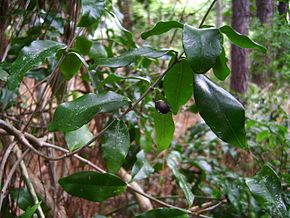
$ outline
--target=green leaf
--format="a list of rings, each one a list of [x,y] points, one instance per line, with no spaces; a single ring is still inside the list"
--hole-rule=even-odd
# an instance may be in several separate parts
[[[70,151],[73,151],[81,147],[91,140],[93,138],[93,134],[92,134],[86,124],[80,128],[76,130],[67,132],[65,134],[65,140]],[[94,147],[95,143],[93,143],[89,145]]]
[[[177,180],[179,186],[182,190],[183,191],[188,203],[188,206],[191,207],[193,203],[194,199],[194,196],[191,190],[191,188],[189,184],[187,182],[185,176],[178,171],[178,168],[177,163],[181,161],[181,154],[176,151],[172,151],[167,158],[167,164],[172,171],[174,175]]]
[[[123,121],[121,120],[117,120],[107,129],[103,135],[102,142],[102,155],[105,161],[107,167],[110,172],[117,173],[124,162],[130,146],[130,138],[129,133],[127,127]]]
[[[9,76],[9,75],[6,71],[1,68],[0,69],[0,80],[4,81],[8,81],[7,80]]]
[[[77,26],[80,27],[86,27],[90,26],[98,21],[102,14],[105,8],[105,1],[103,0],[82,0],[82,6],[81,13],[82,15],[80,20]]]
[[[96,61],[100,58],[106,58],[108,56],[107,53],[106,49],[104,47],[101,43],[97,42],[93,42],[93,44],[90,50],[88,56],[89,54],[89,56],[92,60]]]
[[[141,38],[144,40],[151,36],[156,35],[160,35],[169,31],[174,28],[183,28],[183,24],[179,23],[181,22],[173,21],[164,21],[166,22],[160,21],[154,27],[148,31],[144,32],[141,34]]]
[[[66,48],[64,47],[66,46],[62,44],[54,41],[46,40],[36,40],[38,41],[33,41],[30,45],[23,48],[15,61],[12,63],[10,75],[7,82],[7,86],[9,90],[14,90],[18,87],[22,80],[26,72],[28,71],[34,66],[40,63],[45,61],[45,59],[53,55],[60,49]]]
[[[157,58],[158,58],[172,52],[172,50],[157,50],[147,47],[139,47],[141,48],[136,48],[122,54],[121,56],[109,58],[101,58],[96,61],[96,64],[99,66],[110,67],[115,68],[127,66],[132,63],[136,61],[138,57]]]
[[[84,60],[78,53],[74,52],[69,52],[65,57],[61,64],[60,65],[60,70],[64,79],[69,80],[79,71],[81,67],[83,62],[85,62]]]
[[[166,114],[163,114],[159,113],[156,111],[154,115],[155,131],[155,139],[157,146],[157,151],[160,152],[165,149],[167,149],[169,145],[170,145],[173,138],[175,127],[172,117],[172,113],[170,112]]]
[[[166,75],[163,82],[165,95],[170,107],[174,114],[176,114],[181,106],[183,105],[191,98],[192,94],[192,78],[193,74],[192,70],[189,65],[185,59],[183,59],[178,63],[173,66]]]
[[[34,201],[30,195],[30,194],[27,189],[23,189],[23,188],[21,189],[14,189],[10,190],[10,195],[12,198],[14,202],[16,202],[20,209],[25,210],[29,207],[33,207],[34,205]],[[41,200],[43,200],[42,197],[38,196],[38,201],[42,201],[41,206],[44,212],[48,212],[50,210],[46,204]]]
[[[248,178],[246,179],[246,183],[251,192],[257,201],[262,204],[266,206],[270,211],[271,214],[272,212],[273,217],[287,217],[287,210],[284,202],[283,201],[281,194],[281,184],[278,176],[274,170],[268,165],[264,165],[262,169],[252,178]]]
[[[261,52],[266,53],[267,53],[267,49],[263,46],[255,42],[245,35],[243,35],[237,32],[229,26],[227,25],[224,26],[219,28],[220,31],[225,34],[232,43],[242,48],[256,48],[260,50]]]
[[[246,147],[245,130],[245,113],[244,108],[241,103],[237,100],[229,93],[225,90],[215,84],[211,81],[204,75],[194,75],[194,96],[197,107],[200,114],[207,124],[211,129],[218,137],[224,141],[232,144],[239,147]]]
[[[26,213],[24,213],[20,216],[18,217],[21,218],[32,218],[34,214],[38,208],[40,206],[41,202],[38,202],[38,203],[31,207],[28,207],[25,212]]]
[[[115,74],[109,74],[109,76],[108,76],[98,84],[97,88],[99,88],[106,84],[110,83],[119,82],[123,80],[137,80],[144,81],[149,84],[152,82],[148,79],[140,76],[132,76],[126,77]]]
[[[116,176],[108,173],[99,173],[91,171],[82,171],[60,179],[59,182],[60,186],[68,193],[73,196],[76,196],[90,201],[97,202],[101,202],[111,197],[119,195],[125,191],[127,186],[126,183]]]
[[[227,65],[227,62],[228,60],[225,55],[225,51],[223,47],[222,50],[222,52],[220,56],[218,58],[215,65],[213,67],[213,72],[216,77],[220,80],[225,80],[231,72]]]
[[[76,49],[81,53],[79,54],[85,55],[89,54],[91,48],[93,44],[93,42],[82,36],[78,37],[77,37],[75,41],[75,49]]]
[[[140,215],[134,217],[137,218],[172,218],[189,218],[188,214],[185,212],[177,209],[165,208],[158,208],[146,212]]]
[[[191,67],[195,73],[201,74],[206,73],[209,69],[213,67],[218,59],[222,52],[222,36],[219,30],[214,28],[201,29],[197,29],[185,24],[183,32],[183,45],[186,56]]]
[[[126,97],[122,96],[116,93],[109,91],[108,93],[102,94],[97,95],[92,93],[86,94],[70,102],[66,102],[59,105],[56,110],[54,114],[53,120],[49,123],[48,128],[49,131],[64,131],[62,132],[72,131],[77,129],[88,123],[96,114],[101,112],[105,113],[114,111],[123,106],[128,104],[131,101]]]
[[[137,159],[133,167],[132,172],[132,180],[140,180],[148,177],[148,176],[154,172],[154,170],[147,160],[146,155],[144,151],[145,150],[141,150],[137,155]]]

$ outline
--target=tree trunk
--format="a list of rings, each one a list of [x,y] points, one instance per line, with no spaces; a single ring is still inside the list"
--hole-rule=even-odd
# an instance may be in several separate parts
[[[243,49],[233,45],[231,47],[231,68],[232,72],[231,81],[231,89],[239,93],[243,93],[246,92],[247,88],[249,70],[248,57],[248,49]],[[239,33],[247,35],[249,31],[250,10],[249,5],[249,0],[232,0],[232,27]]]
[[[282,0],[284,1],[279,1],[278,6],[278,10],[279,14],[282,19],[287,21],[287,14],[289,14],[289,0]]]
[[[216,22],[216,26],[219,27],[221,26],[223,22],[222,9],[222,0],[217,0],[216,5],[216,15],[217,13]]]
[[[273,0],[256,0],[256,15],[262,25],[267,25],[272,26],[272,20],[274,13],[274,4]],[[264,85],[265,77],[268,76],[264,74],[268,74],[267,70],[262,71],[264,72],[254,72],[253,74],[252,81],[259,86],[263,87],[262,86]],[[264,65],[267,66],[269,65],[269,59],[267,55],[265,55],[264,58]],[[261,69],[258,65],[257,69]]]
[[[9,23],[9,19],[7,16],[9,13],[9,4],[10,4],[9,0],[4,0],[0,2],[0,43],[0,60],[2,60],[2,57],[7,45],[8,41],[5,34],[6,34],[6,30]]]

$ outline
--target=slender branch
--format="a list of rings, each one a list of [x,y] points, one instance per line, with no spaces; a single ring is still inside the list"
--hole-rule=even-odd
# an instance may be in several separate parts
[[[217,0],[213,0],[213,1],[208,9],[206,13],[202,19],[201,23],[200,23],[199,27],[200,29],[203,25],[208,15],[212,9],[215,4]]]

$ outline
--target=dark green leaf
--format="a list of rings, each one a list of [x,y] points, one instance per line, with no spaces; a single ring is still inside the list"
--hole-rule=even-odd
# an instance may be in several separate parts
[[[144,150],[141,150],[137,155],[137,159],[133,167],[132,172],[132,180],[140,180],[146,178],[152,173],[154,172],[154,170],[147,160],[146,158],[146,154],[145,154]]]
[[[179,23],[181,22],[173,21],[164,21],[166,22],[160,21],[154,27],[148,31],[144,32],[141,34],[141,38],[145,40],[147,38],[153,35],[159,35],[169,31],[174,28],[183,28],[183,24]]]
[[[270,211],[271,214],[272,212],[273,217],[287,217],[287,210],[284,202],[283,201],[281,194],[281,184],[278,176],[274,170],[268,165],[264,165],[262,169],[254,176],[256,177],[246,179],[246,183],[250,190],[253,195],[258,202],[265,205]]]
[[[75,41],[75,49],[77,49],[78,50],[80,54],[85,55],[87,55],[90,51],[91,47],[93,43],[91,40],[89,40],[86,38],[82,36],[81,37],[77,37]]]
[[[65,140],[70,151],[72,151],[81,147],[84,145],[93,138],[93,134],[92,134],[86,124],[80,128],[76,130],[67,132],[65,134]],[[93,143],[89,146],[92,146],[96,143]]]
[[[160,152],[165,149],[167,149],[171,142],[173,138],[175,127],[172,117],[172,113],[170,112],[166,114],[162,114],[156,111],[154,115],[155,131],[155,135],[157,147],[157,151]]]
[[[267,49],[266,48],[250,39],[248,36],[244,35],[241,34],[237,32],[229,26],[227,25],[224,26],[219,28],[221,32],[225,34],[229,39],[232,43],[242,48],[256,48],[260,50],[261,52],[266,53],[267,51]]]
[[[223,47],[221,55],[218,58],[215,65],[213,67],[213,72],[216,77],[220,80],[225,80],[231,72],[227,65],[227,62],[228,60],[225,55],[225,51]]]
[[[118,82],[124,80],[138,80],[147,82],[149,84],[152,82],[148,79],[140,76],[132,76],[126,77],[115,74],[109,74],[109,76],[107,77],[99,83],[97,87],[99,88],[106,84],[111,83]]]
[[[197,29],[185,24],[183,32],[183,45],[186,56],[191,67],[195,73],[206,73],[209,69],[213,67],[218,59],[222,52],[222,36],[219,30],[214,28],[201,29]]]
[[[165,95],[170,107],[174,114],[176,114],[181,106],[184,104],[191,98],[192,94],[192,78],[193,74],[192,70],[185,59],[183,59],[183,60],[173,66],[166,75],[163,82]]]
[[[97,42],[93,42],[93,44],[90,50],[88,56],[89,54],[89,57],[95,61],[96,61],[100,58],[105,58],[109,55],[107,55],[107,51],[106,50],[102,44]]]
[[[123,106],[128,104],[131,101],[126,97],[119,95],[116,93],[110,91],[105,94],[101,94],[97,95],[92,93],[86,94],[79,98],[70,102],[66,102],[59,105],[56,110],[54,114],[53,120],[49,123],[48,130],[51,131],[64,131],[62,132],[72,131],[77,129],[88,123],[96,114],[101,112],[105,113],[114,111]]]
[[[81,67],[83,62],[85,62],[83,58],[78,54],[75,52],[69,52],[65,57],[61,64],[60,65],[60,70],[64,79],[69,80],[79,71]]]
[[[191,190],[191,188],[189,184],[187,182],[185,176],[178,171],[178,169],[177,162],[178,164],[181,160],[181,154],[176,151],[172,151],[167,158],[167,163],[169,167],[172,171],[174,175],[177,180],[178,184],[182,190],[183,191],[188,203],[188,206],[191,207],[193,203],[194,199],[194,196]]]
[[[32,78],[39,81],[42,80],[48,76],[49,76],[50,73],[48,69],[44,68],[37,68],[39,69],[35,69],[28,71],[29,72],[25,73],[25,77]]]
[[[200,114],[207,124],[216,135],[221,139],[226,142],[230,143],[239,147],[246,147],[245,131],[244,127],[245,123],[245,113],[244,108],[241,103],[237,100],[229,93],[225,90],[215,84],[211,81],[204,75],[194,75],[194,97]]]
[[[105,1],[103,0],[82,0],[81,13],[81,18],[77,26],[82,27],[86,27],[90,26],[98,21],[102,14],[105,8]]]
[[[123,121],[121,120],[117,120],[107,129],[103,135],[102,142],[102,155],[105,161],[107,167],[110,172],[117,173],[124,162],[130,146],[130,138],[129,133],[127,127]]]
[[[23,48],[20,53],[16,60],[12,63],[10,77],[8,78],[7,85],[8,89],[13,90],[14,90],[18,87],[22,80],[26,72],[28,71],[34,66],[42,62],[47,58],[56,53],[58,49],[65,48],[65,45],[62,44],[54,41],[46,40],[36,40],[38,41],[33,41],[30,45]]]
[[[134,217],[137,218],[189,218],[188,214],[187,213],[177,209],[165,208],[160,208],[152,210],[151,210],[144,213],[140,215]]]
[[[171,50],[157,50],[147,47],[141,47],[129,51],[122,54],[121,56],[109,58],[105,58],[99,59],[96,61],[98,66],[103,66],[115,68],[127,66],[132,63],[136,61],[138,57],[157,58],[158,58],[167,54],[171,52]]]
[[[119,195],[126,190],[126,183],[116,176],[108,173],[104,173],[104,174],[91,171],[82,171],[60,179],[59,182],[60,186],[62,186],[65,191],[71,195],[83,198],[90,201],[97,202],[101,202],[111,197]]]
[[[31,207],[28,207],[25,212],[26,213],[24,213],[20,216],[18,217],[21,218],[32,218],[34,214],[40,205],[42,203],[40,202]]]

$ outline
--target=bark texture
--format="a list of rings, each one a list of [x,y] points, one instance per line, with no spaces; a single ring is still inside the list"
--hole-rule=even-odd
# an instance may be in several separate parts
[[[248,53],[248,49],[243,49],[233,45],[231,47],[231,68],[232,72],[231,81],[231,86],[230,84],[232,90],[238,93],[242,93],[246,92],[249,74]],[[232,0],[232,27],[238,32],[247,36],[249,31],[250,11],[249,5],[249,0]]]

